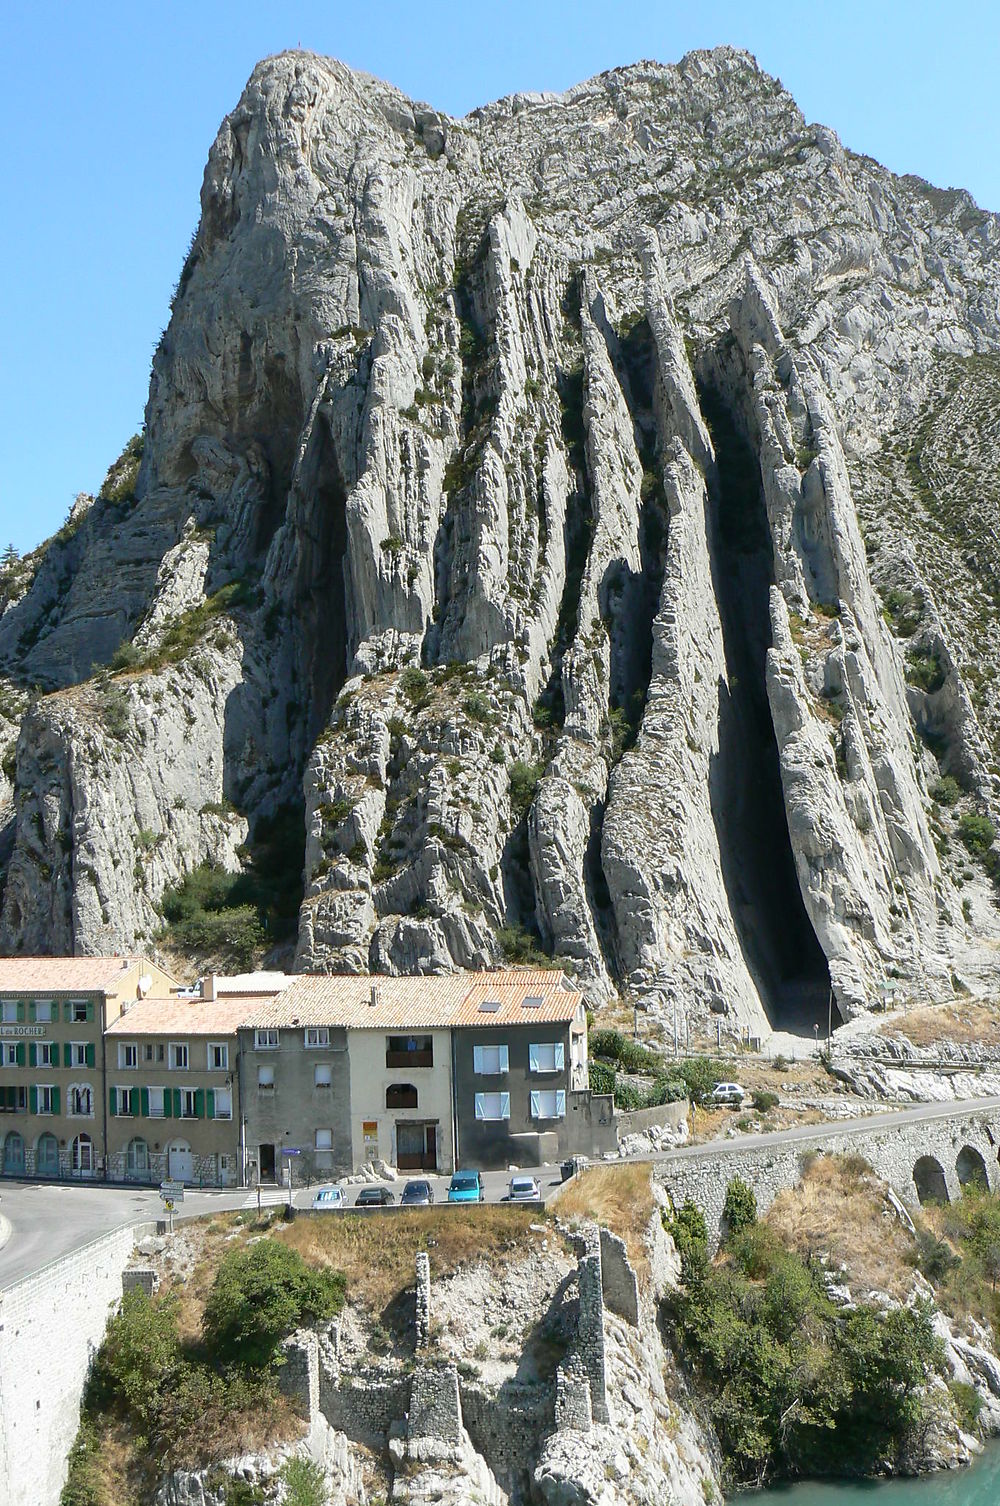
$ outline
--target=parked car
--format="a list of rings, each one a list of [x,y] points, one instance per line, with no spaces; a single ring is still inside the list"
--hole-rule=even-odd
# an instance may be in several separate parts
[[[393,1193],[383,1186],[366,1186],[359,1191],[355,1200],[355,1207],[366,1207],[387,1206],[393,1204],[395,1200]]]
[[[319,1187],[312,1200],[312,1209],[320,1211],[342,1211],[346,1205],[344,1189],[338,1185],[332,1184]]]
[[[400,1206],[428,1206],[434,1202],[434,1192],[429,1182],[425,1180],[411,1180],[405,1184],[400,1201]]]
[[[537,1203],[541,1201],[541,1192],[538,1180],[531,1176],[517,1176],[509,1179],[507,1200],[511,1202],[528,1202]]]
[[[477,1170],[461,1170],[453,1174],[448,1191],[448,1203],[485,1202],[485,1187],[482,1173]]]
[[[745,1090],[736,1082],[720,1082],[713,1088],[709,1101],[715,1105],[741,1106],[746,1095]]]

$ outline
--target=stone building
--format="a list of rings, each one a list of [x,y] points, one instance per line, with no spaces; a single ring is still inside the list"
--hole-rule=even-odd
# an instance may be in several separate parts
[[[225,994],[216,998],[190,997],[148,998],[129,1007],[109,1027],[105,1038],[108,1176],[113,1180],[156,1184],[166,1178],[197,1185],[237,1185],[240,1174],[239,1126],[240,1122],[237,1026],[258,1000],[240,995]]]
[[[106,1174],[106,1103],[104,1067],[104,1033],[125,1008],[153,992],[165,994],[177,986],[168,973],[144,957],[0,958],[0,1167],[6,1176],[89,1179]]]

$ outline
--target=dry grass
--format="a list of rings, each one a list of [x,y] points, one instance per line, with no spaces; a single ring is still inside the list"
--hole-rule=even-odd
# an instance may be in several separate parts
[[[765,1218],[784,1244],[804,1258],[825,1254],[833,1266],[846,1265],[848,1283],[857,1291],[882,1290],[902,1298],[911,1286],[916,1253],[913,1239],[888,1208],[882,1182],[859,1158],[821,1155],[809,1162],[800,1185],[779,1195]]]
[[[561,1218],[592,1220],[604,1225],[625,1240],[631,1261],[639,1267],[647,1264],[644,1238],[653,1210],[650,1167],[647,1162],[592,1167],[568,1183],[557,1199],[556,1208]]]
[[[976,1043],[1000,1048],[1000,1006],[970,1000],[927,1006],[901,1014],[896,1013],[880,1023],[878,1028],[882,1035],[905,1038],[914,1046],[924,1047],[947,1042],[959,1044]]]

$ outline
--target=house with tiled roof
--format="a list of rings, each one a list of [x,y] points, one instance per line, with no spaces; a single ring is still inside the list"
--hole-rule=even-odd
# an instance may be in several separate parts
[[[532,1165],[614,1147],[614,1132],[607,1107],[603,1134],[594,1124],[587,1079],[586,1013],[582,996],[559,971],[509,968],[488,974],[459,973],[439,976],[304,975],[253,1010],[238,1029],[250,1178],[280,1179],[290,1157],[297,1177],[347,1171],[380,1160],[405,1171],[452,1171],[461,1163],[480,1166]]]
[[[130,956],[0,958],[0,1172],[11,1177],[92,1179],[106,1175],[106,1107],[104,1065],[104,1033],[123,1011],[154,991],[164,995],[177,986],[174,979],[146,957]]]

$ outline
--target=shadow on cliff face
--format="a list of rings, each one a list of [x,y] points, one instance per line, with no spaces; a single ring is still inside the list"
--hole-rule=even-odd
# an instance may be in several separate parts
[[[804,906],[788,831],[778,752],[766,690],[766,656],[771,640],[769,594],[773,581],[773,553],[757,461],[718,390],[703,385],[699,395],[716,453],[717,477],[711,498],[711,541],[713,581],[721,618],[728,683],[719,683],[719,749],[710,769],[710,800],[721,853],[723,877],[742,950],[773,1027],[807,1034],[817,1022],[825,1033],[829,978],[828,965]]]

